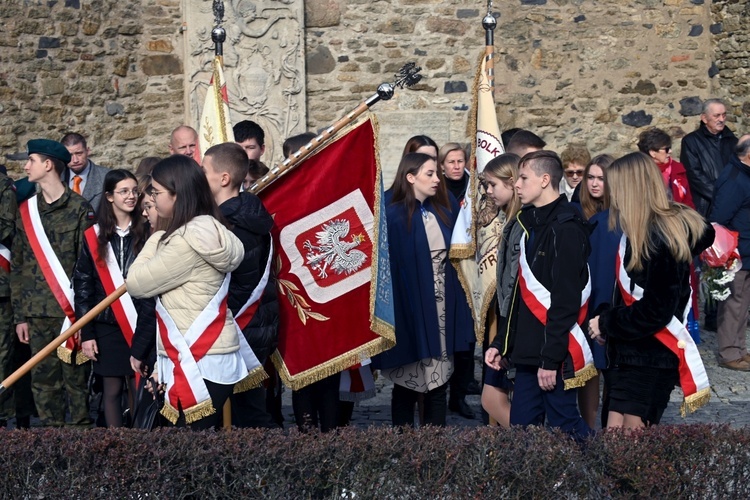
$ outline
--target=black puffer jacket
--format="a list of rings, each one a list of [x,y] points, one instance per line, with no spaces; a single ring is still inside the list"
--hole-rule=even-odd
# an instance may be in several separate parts
[[[243,243],[245,254],[241,264],[232,274],[229,289],[228,305],[234,315],[238,313],[262,278],[269,253],[271,240],[270,231],[273,226],[273,220],[258,197],[250,193],[243,192],[221,204],[220,211],[230,224],[230,229]],[[270,354],[276,349],[278,338],[278,304],[276,290],[276,281],[272,273],[261,299],[261,303],[252,320],[243,331],[244,335],[260,362],[264,363]]]
[[[492,345],[515,364],[532,366],[554,371],[563,365],[563,377],[568,378],[573,375],[569,361],[568,346],[570,328],[576,321],[580,308],[581,295],[588,279],[587,261],[590,251],[588,225],[562,194],[557,200],[543,207],[525,206],[516,218],[525,233],[521,238],[526,238],[526,257],[532,272],[542,285],[550,291],[551,304],[547,314],[547,324],[543,324],[536,318],[522,298],[520,288],[516,285],[510,313],[510,324],[504,335],[499,334]]]
[[[681,146],[680,161],[685,167],[692,196],[697,211],[706,218],[709,214],[715,183],[724,167],[734,155],[734,148],[739,140],[727,126],[721,133],[715,135],[710,133],[705,124],[701,123],[697,130],[686,135],[682,140]]]
[[[73,276],[73,284],[75,296],[75,317],[80,318],[104,299],[107,295],[103,287],[94,263],[92,253],[85,238],[80,256],[76,264]],[[138,318],[136,328],[136,337],[140,333],[146,338],[152,338],[151,342],[155,341],[155,329],[156,323],[153,303],[153,299],[133,299]],[[110,241],[117,263],[125,277],[136,256],[133,247],[133,239],[131,234],[124,236],[113,234]],[[112,324],[118,324],[113,312],[110,306],[81,329],[81,337],[83,341],[96,340],[96,322]]]
[[[643,288],[644,292],[643,297],[629,306],[625,306],[619,289],[616,285],[613,307],[601,313],[599,324],[602,335],[606,338],[609,366],[621,364],[669,369],[678,367],[679,359],[654,336],[674,317],[684,321],[683,315],[690,296],[690,262],[677,262],[672,255],[666,242],[656,235],[652,234],[654,250],[641,271],[629,271],[631,282]],[[713,243],[714,233],[712,225],[707,225],[704,233],[692,251],[695,256]],[[631,249],[628,241],[624,260],[625,266],[630,261]]]

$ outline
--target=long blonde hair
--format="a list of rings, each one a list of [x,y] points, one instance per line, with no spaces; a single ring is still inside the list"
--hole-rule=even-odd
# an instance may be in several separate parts
[[[513,185],[518,179],[518,166],[520,162],[520,157],[512,153],[504,153],[494,158],[487,163],[482,174],[488,173],[510,186],[513,192],[513,196],[507,205],[502,208],[507,219],[515,216],[521,207],[521,202]]]
[[[609,226],[612,231],[619,225],[630,241],[632,255],[626,269],[638,271],[643,269],[643,265],[656,250],[656,245],[660,239],[665,242],[674,258],[679,262],[689,262],[692,257],[691,250],[705,230],[705,222],[699,214],[687,206],[669,201],[660,172],[651,158],[643,153],[638,152],[629,154],[613,162],[607,170],[611,199]]]

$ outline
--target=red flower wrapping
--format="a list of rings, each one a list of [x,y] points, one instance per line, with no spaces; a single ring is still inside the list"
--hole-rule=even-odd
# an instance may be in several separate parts
[[[717,223],[712,223],[715,230],[716,234],[713,244],[700,254],[700,259],[711,267],[728,267],[728,265],[733,259],[740,258],[737,251],[738,241],[738,232],[729,229]]]

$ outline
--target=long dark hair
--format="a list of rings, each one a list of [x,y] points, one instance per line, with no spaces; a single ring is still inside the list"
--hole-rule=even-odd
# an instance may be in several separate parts
[[[418,135],[410,138],[405,145],[402,155],[403,156],[410,153],[416,152],[417,149],[424,146],[432,146],[435,148],[436,154],[439,150],[438,146],[434,140],[428,136],[424,135]]]
[[[111,237],[115,232],[117,220],[114,213],[113,204],[107,198],[107,196],[114,196],[114,191],[118,183],[127,179],[131,179],[137,182],[135,177],[130,171],[122,169],[110,170],[105,176],[103,188],[103,195],[100,200],[97,217],[99,226],[98,245],[98,255],[100,260],[104,260],[108,250],[107,246]],[[130,232],[132,236],[134,256],[138,254],[142,248],[147,238],[147,232],[141,212],[139,203],[140,197],[136,197],[136,205],[131,214]]]
[[[224,224],[224,221],[211,193],[206,177],[200,166],[191,158],[184,155],[176,154],[160,161],[155,165],[151,175],[153,180],[161,185],[171,194],[176,195],[171,218],[163,221],[160,217],[159,225],[166,231],[159,241],[163,241],[178,229],[197,216],[204,215],[210,215]]]
[[[411,221],[414,213],[417,207],[417,201],[414,194],[414,189],[407,179],[407,175],[411,174],[416,176],[424,164],[429,161],[436,161],[436,170],[439,170],[436,159],[430,155],[422,153],[408,153],[402,157],[392,185],[392,204],[399,203],[403,203],[407,210],[407,228],[411,230]],[[438,216],[445,225],[449,227],[450,221],[447,214],[450,210],[450,204],[446,192],[442,190],[438,189],[435,195],[431,196],[430,199],[435,207]]]

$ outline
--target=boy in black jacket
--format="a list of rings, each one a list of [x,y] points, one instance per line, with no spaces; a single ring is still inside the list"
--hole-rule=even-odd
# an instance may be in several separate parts
[[[543,425],[546,419],[550,426],[559,428],[581,439],[592,432],[584,422],[577,407],[577,392],[574,387],[566,390],[566,385],[582,385],[583,380],[565,383],[565,379],[575,378],[569,347],[570,330],[577,321],[581,307],[581,296],[588,280],[587,258],[590,252],[587,229],[579,214],[558,191],[563,169],[558,155],[550,150],[528,153],[521,161],[516,188],[524,207],[517,217],[524,230],[520,256],[521,266],[506,334],[499,336],[486,353],[485,360],[492,368],[499,369],[501,358],[509,359],[516,369],[513,402],[511,406],[510,423],[514,425]]]
[[[232,274],[229,288],[228,305],[260,363],[264,364],[277,345],[278,305],[274,280],[267,268],[270,259],[272,218],[256,195],[246,192],[240,193],[240,187],[248,171],[248,158],[241,145],[234,143],[224,143],[209,148],[204,156],[202,165],[215,200],[222,214],[229,223],[232,231],[243,243],[246,254],[241,264]],[[231,397],[233,424],[239,427],[278,427],[266,410],[265,390],[261,387],[236,394]],[[263,280],[267,280],[257,309],[252,315],[249,307],[244,313],[243,308],[248,302],[253,292]]]

